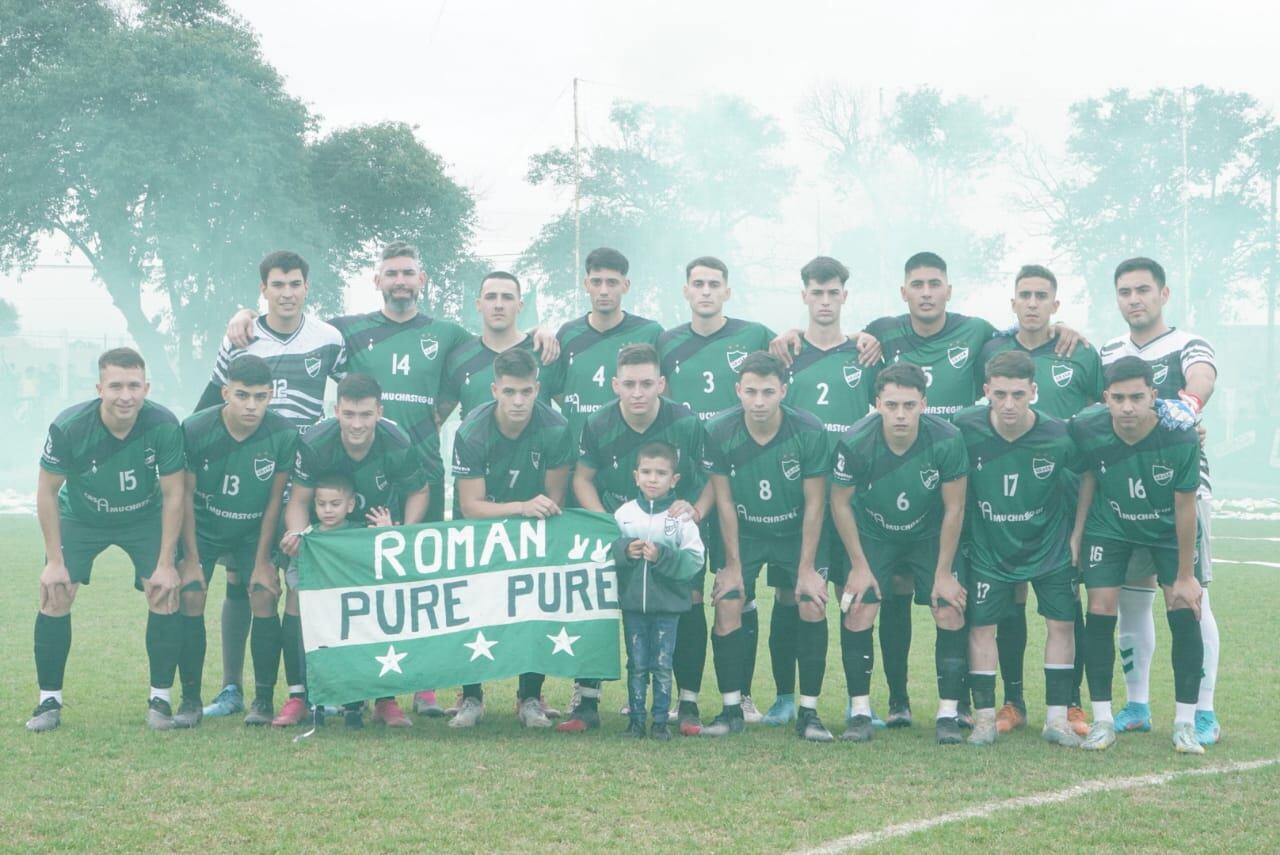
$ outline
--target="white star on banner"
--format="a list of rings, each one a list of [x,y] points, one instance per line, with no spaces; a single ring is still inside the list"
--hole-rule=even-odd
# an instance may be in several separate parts
[[[571,657],[575,655],[571,645],[582,637],[580,636],[570,636],[567,632],[567,628],[562,626],[560,633],[557,635],[547,635],[546,637],[553,642],[554,646],[552,655],[562,652],[568,653]]]
[[[382,666],[379,677],[384,676],[390,672],[403,673],[400,664],[401,660],[407,657],[408,653],[397,653],[393,645],[389,645],[388,650],[385,656],[374,656],[375,660],[379,662]]]
[[[491,651],[492,647],[496,646],[500,642],[487,640],[482,631],[478,631],[475,640],[471,642],[464,643],[464,645],[473,651],[469,661],[473,661],[482,656],[494,662],[494,657]]]

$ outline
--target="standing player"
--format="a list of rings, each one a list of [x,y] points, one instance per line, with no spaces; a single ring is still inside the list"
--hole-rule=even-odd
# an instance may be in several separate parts
[[[1028,353],[1013,349],[998,354],[986,363],[984,393],[989,404],[963,409],[953,419],[966,444],[969,463],[967,524],[964,548],[967,576],[969,640],[969,686],[973,694],[974,728],[968,742],[977,745],[992,744],[998,735],[995,704],[996,626],[1015,605],[1016,590],[1030,582],[1035,585],[1039,613],[1046,618],[1047,638],[1044,660],[1047,714],[1042,737],[1055,744],[1076,747],[1081,743],[1066,717],[1071,697],[1074,654],[1073,622],[1077,609],[1075,572],[1069,544],[1075,512],[1073,471],[1079,468],[1077,451],[1068,433],[1066,422],[1030,408],[1037,395],[1036,364]]]
[[[737,388],[740,405],[714,418],[708,426],[704,466],[711,476],[720,523],[725,563],[717,572],[713,589],[715,626],[712,637],[714,664],[725,708],[701,733],[707,736],[722,736],[741,732],[745,726],[742,709],[744,642],[741,617],[744,604],[753,599],[756,579],[763,566],[768,564],[768,585],[789,593],[800,605],[796,644],[800,692],[796,734],[808,741],[832,741],[832,736],[816,714],[824,674],[827,643],[825,615],[827,568],[817,566],[827,494],[824,474],[830,465],[825,430],[815,416],[782,404],[787,388],[784,363],[766,352],[756,352],[744,359]]]
[[[1197,578],[1196,507],[1200,456],[1198,436],[1191,421],[1180,416],[1170,402],[1157,400],[1152,367],[1140,357],[1124,356],[1106,367],[1105,405],[1088,409],[1071,421],[1072,434],[1083,455],[1087,469],[1082,480],[1073,539],[1088,591],[1086,666],[1094,721],[1081,748],[1100,751],[1115,743],[1116,727],[1110,709],[1115,650],[1114,639],[1119,593],[1134,550],[1147,546],[1164,594],[1171,637],[1176,705],[1173,742],[1178,753],[1204,754],[1205,749],[1196,736],[1195,715],[1205,648],[1198,622],[1202,590]]]
[[[151,680],[146,724],[155,731],[174,728],[170,695],[180,647],[179,576],[174,561],[183,512],[183,447],[180,423],[168,409],[145,399],[149,390],[143,358],[131,348],[115,348],[99,357],[98,398],[65,409],[51,424],[41,460],[37,492],[37,513],[45,544],[46,560],[39,584],[39,607],[34,630],[34,649],[40,700],[25,728],[34,732],[50,731],[60,724],[64,672],[71,645],[71,609],[80,585],[89,583],[94,559],[109,546],[120,546],[128,555],[135,572],[135,586],[146,594],[148,605],[146,644]]]
[[[270,373],[272,385],[270,409],[293,424],[300,435],[321,418],[327,380],[340,381],[345,374],[345,351],[341,334],[331,325],[305,315],[304,310],[309,288],[309,263],[297,253],[276,250],[260,261],[260,293],[267,306],[267,314],[249,321],[255,337],[239,346],[228,336],[219,349],[212,377],[194,411],[222,405],[231,363],[246,353],[263,359]],[[226,567],[226,592],[221,615],[223,688],[202,713],[210,718],[244,712],[243,667],[252,619],[248,585],[253,563],[238,568],[234,561]],[[292,638],[297,628],[286,618],[285,635]],[[183,644],[198,644],[198,638],[187,638]],[[267,637],[280,636],[279,629],[267,632]],[[187,628],[194,631],[194,621],[183,621]]]
[[[280,582],[270,555],[277,540],[282,498],[297,450],[299,432],[287,418],[271,408],[273,378],[265,360],[251,354],[242,354],[228,364],[222,394],[224,404],[193,413],[183,424],[186,459],[181,605],[183,633],[179,671],[184,695],[174,720],[177,727],[194,727],[202,718],[201,683],[205,649],[204,608],[208,584],[218,560],[225,557],[230,566],[253,572],[250,584],[254,612],[253,653],[257,697],[245,722],[257,726],[270,722],[263,709],[270,706],[283,633],[276,609]],[[300,666],[301,635],[296,592],[289,591],[283,634],[293,643],[283,648],[291,699],[286,709],[295,725],[305,714]]]
[[[1035,367],[1036,397],[1033,403],[1037,411],[1059,419],[1068,419],[1102,398],[1102,368],[1097,350],[1083,342],[1069,355],[1058,354],[1056,331],[1050,320],[1059,307],[1057,279],[1050,270],[1040,265],[1025,265],[1017,273],[1011,306],[1018,322],[1015,329],[1001,333],[986,343],[979,356],[978,369],[982,371],[991,359],[1002,352],[1022,352],[1031,356]],[[997,728],[1001,734],[1026,724],[1026,708],[1023,696],[1023,665],[1027,634],[1026,613],[1027,585],[1022,582],[1015,587],[1015,600],[998,626],[997,635],[1000,669],[1006,700],[997,715]],[[1088,731],[1080,702],[1080,686],[1083,679],[1084,623],[1082,609],[1077,600],[1075,624],[1075,662],[1072,693],[1068,716],[1076,733],[1082,736]]]
[[[883,368],[876,377],[876,411],[859,421],[838,442],[832,474],[831,509],[836,527],[852,562],[843,596],[842,653],[852,712],[841,739],[856,742],[870,741],[873,733],[869,696],[873,654],[871,633],[883,591],[887,591],[895,574],[906,574],[913,580],[917,604],[930,605],[936,627],[935,656],[940,701],[936,719],[936,737],[939,744],[961,743],[958,711],[966,670],[965,591],[955,572],[956,552],[963,522],[968,460],[960,432],[942,417],[927,414],[926,373],[916,365],[900,363]]]
[[[452,469],[455,480],[455,518],[482,519],[519,516],[543,519],[561,513],[574,449],[566,420],[539,399],[538,364],[528,349],[510,348],[496,355],[491,365],[490,403],[474,408],[461,424],[454,440]],[[520,674],[517,695],[517,717],[525,727],[547,728],[552,725],[541,700],[544,674]],[[483,718],[483,688],[477,684],[464,687],[462,700],[449,726],[470,727]]]
[[[1214,351],[1209,343],[1195,334],[1167,326],[1162,314],[1169,297],[1164,269],[1154,260],[1139,257],[1123,261],[1116,269],[1114,279],[1118,307],[1129,328],[1128,335],[1111,340],[1100,350],[1104,366],[1127,356],[1138,356],[1151,366],[1158,398],[1167,400],[1180,399],[1197,420],[1213,393],[1217,374]],[[1139,554],[1119,595],[1119,637],[1128,701],[1115,718],[1119,731],[1145,731],[1151,728],[1149,701],[1149,673],[1155,645],[1153,606],[1156,582],[1155,572],[1148,557]],[[1205,586],[1200,606],[1200,626],[1204,647],[1204,671],[1197,703],[1196,728],[1201,744],[1215,744],[1220,736],[1220,726],[1214,710],[1214,695],[1220,652],[1219,633],[1207,590],[1213,576],[1210,550],[1211,488],[1207,458],[1201,449],[1197,513],[1200,555],[1198,568]]]

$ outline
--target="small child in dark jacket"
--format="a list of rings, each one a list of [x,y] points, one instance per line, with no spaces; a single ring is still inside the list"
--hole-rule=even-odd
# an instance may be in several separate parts
[[[677,450],[665,442],[650,442],[639,449],[634,473],[640,496],[619,508],[614,514],[622,535],[613,545],[613,555],[617,569],[628,661],[629,721],[626,736],[645,737],[644,725],[646,692],[652,674],[653,692],[651,737],[669,741],[668,715],[673,681],[672,663],[679,617],[691,607],[692,582],[704,565],[704,549],[697,526],[689,517],[671,517],[666,513],[674,500],[673,489],[679,479]]]

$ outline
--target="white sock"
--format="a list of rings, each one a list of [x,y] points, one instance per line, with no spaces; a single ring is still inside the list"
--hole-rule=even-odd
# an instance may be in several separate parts
[[[41,690],[39,693],[39,699],[38,704],[42,703],[48,699],[53,698],[60,706],[62,703],[62,690],[55,690],[49,691]]]
[[[302,685],[289,685],[288,688],[288,693],[292,695],[293,694],[299,694],[305,692],[305,687]]]
[[[1126,688],[1126,698],[1129,703],[1149,704],[1149,682],[1150,668],[1155,648],[1155,628],[1153,610],[1156,590],[1122,587],[1119,593],[1118,628],[1118,645]]]
[[[818,698],[813,696],[800,695],[798,701],[799,707],[811,710],[816,710],[818,702]]]
[[[1114,723],[1112,709],[1112,705],[1110,701],[1103,702],[1099,701],[1095,701],[1091,703],[1093,717],[1095,722],[1109,722]]]
[[[948,718],[955,718],[958,714],[958,700],[953,699],[951,700],[940,699],[939,706],[936,716],[937,719]]]
[[[1204,647],[1204,657],[1197,709],[1203,711],[1214,711],[1214,697],[1219,660],[1220,642],[1217,623],[1210,606],[1209,588],[1205,586],[1202,593],[1200,626]]]
[[[159,688],[152,686],[150,689],[150,699],[159,699],[167,702],[171,702],[171,688]]]
[[[1194,724],[1196,709],[1196,704],[1188,703],[1175,703],[1175,725],[1180,724]]]
[[[679,691],[678,700],[680,702],[685,702],[696,703],[698,698],[698,693],[690,690],[685,690],[683,689]]]
[[[722,696],[722,701],[724,706],[737,706],[741,705],[743,696],[741,691],[734,691],[736,692],[724,693]]]
[[[869,717],[871,716],[871,709],[869,701],[869,696],[854,696],[850,698],[852,715],[863,715]]]
[[[1046,711],[1046,721],[1051,722],[1060,719],[1065,720],[1067,715],[1067,706],[1047,706]]]

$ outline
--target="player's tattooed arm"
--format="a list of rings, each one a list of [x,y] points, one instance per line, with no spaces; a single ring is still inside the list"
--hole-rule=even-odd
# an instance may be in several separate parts
[[[846,611],[861,604],[869,591],[880,599],[880,590],[864,553],[853,512],[852,503],[856,487],[832,484],[830,495],[831,516],[842,543],[851,560],[851,569],[841,599],[841,610]]]
[[[58,508],[58,493],[65,480],[65,475],[53,473],[41,468],[39,472],[37,490],[37,514],[45,545],[46,562],[40,576],[39,599],[40,611],[51,616],[61,616],[68,613],[73,597],[73,586],[62,556],[61,521]]]
[[[1174,498],[1175,526],[1178,554],[1178,574],[1169,591],[1170,608],[1190,608],[1198,622],[1201,611],[1202,589],[1195,575],[1196,535],[1197,528],[1196,513],[1196,491],[1175,491]]]
[[[255,311],[245,308],[237,311],[230,320],[227,327],[226,335],[233,345],[240,348],[246,347],[257,337],[255,325],[258,315]]]
[[[804,509],[801,546],[797,575],[796,591],[798,602],[814,604],[820,609],[825,607],[827,599],[827,582],[816,571],[817,548],[825,515],[827,486],[825,478],[820,475],[803,479]]]
[[[967,478],[959,478],[945,483],[941,487],[944,511],[940,533],[938,562],[936,567],[934,585],[931,599],[935,608],[939,607],[940,601],[945,600],[948,605],[954,608],[963,616],[966,605],[966,591],[953,574],[953,566],[963,522]]]
[[[574,495],[580,507],[586,510],[602,513],[606,512],[594,483],[595,469],[579,461],[573,475],[573,489]]]

